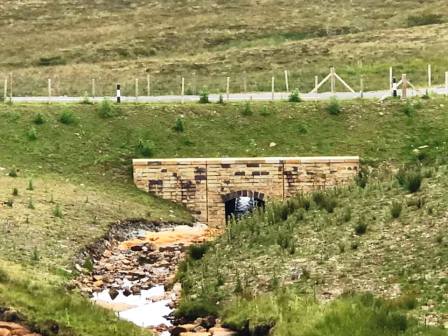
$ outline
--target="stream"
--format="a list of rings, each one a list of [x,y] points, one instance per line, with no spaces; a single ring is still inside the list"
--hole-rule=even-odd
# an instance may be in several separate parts
[[[162,336],[170,335],[176,329],[175,335],[182,335],[181,332],[193,332],[211,335],[233,335],[231,332],[217,325],[207,329],[200,325],[200,320],[196,323],[180,326],[173,325],[173,313],[181,293],[181,284],[175,282],[175,275],[179,262],[185,258],[186,249],[189,245],[202,243],[216,235],[206,225],[196,224],[192,227],[182,225],[167,227],[161,227],[154,231],[139,229],[130,229],[125,240],[109,237],[99,254],[92,256],[93,262],[93,270],[91,274],[83,274],[77,281],[77,286],[97,304],[105,308],[113,310],[120,318],[131,322],[141,327],[150,329]]]

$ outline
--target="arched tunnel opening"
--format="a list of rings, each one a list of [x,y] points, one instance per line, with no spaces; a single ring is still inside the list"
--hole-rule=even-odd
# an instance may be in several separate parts
[[[265,205],[265,201],[255,197],[251,196],[239,196],[225,201],[225,211],[226,223],[233,218],[237,220],[241,219],[243,216],[252,212],[257,209],[261,208],[264,209]]]

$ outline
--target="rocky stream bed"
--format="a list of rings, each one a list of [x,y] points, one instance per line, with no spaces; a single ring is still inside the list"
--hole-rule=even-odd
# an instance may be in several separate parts
[[[221,327],[219,321],[209,315],[194,321],[175,321],[173,313],[181,293],[181,284],[175,282],[175,275],[179,262],[185,258],[186,249],[189,245],[201,243],[211,238],[214,234],[205,225],[197,224],[193,226],[155,223],[126,222],[113,227],[108,234],[84,251],[80,256],[76,267],[82,274],[74,283],[80,290],[91,298],[96,304],[115,311],[118,316],[137,325],[151,330],[162,335],[176,335],[187,336],[191,334],[206,336],[212,335],[219,336],[233,335],[233,332]],[[90,268],[88,273],[85,268]]]

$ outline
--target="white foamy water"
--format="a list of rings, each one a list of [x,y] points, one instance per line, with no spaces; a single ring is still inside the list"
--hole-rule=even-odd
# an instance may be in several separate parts
[[[163,285],[159,285],[147,290],[141,290],[141,295],[130,295],[126,297],[120,289],[119,294],[114,300],[111,299],[108,289],[94,294],[93,301],[107,303],[113,305],[125,305],[130,307],[118,312],[117,311],[117,316],[123,319],[145,328],[152,327],[156,327],[163,324],[167,326],[172,326],[171,322],[164,317],[168,315],[172,312],[172,309],[167,306],[174,301],[170,299],[156,300],[165,295],[165,290]],[[151,300],[156,299],[154,302]]]

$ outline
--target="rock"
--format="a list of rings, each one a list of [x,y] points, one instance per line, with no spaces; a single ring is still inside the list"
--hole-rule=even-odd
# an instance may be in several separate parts
[[[115,288],[111,288],[109,291],[109,295],[112,300],[116,300],[114,299],[119,295],[119,291]]]
[[[214,327],[209,330],[213,336],[232,336],[237,334],[233,331],[232,330],[220,327]]]
[[[136,285],[133,285],[130,290],[131,290],[132,294],[135,295],[139,295],[141,294],[141,290],[140,286]]]
[[[200,324],[203,327],[207,329],[213,328],[216,324],[216,318],[212,316],[207,316],[209,317],[203,318],[201,319]]]
[[[184,325],[180,325],[178,326],[184,329],[188,332],[190,332],[194,330],[198,325],[199,324],[182,324]]]
[[[23,329],[23,327],[19,324],[11,322],[1,322],[0,320],[0,328],[5,329],[12,330],[19,329]]]
[[[130,250],[131,248],[131,252],[132,251],[136,252],[141,251],[143,250],[144,244],[136,244],[138,245],[131,246]]]
[[[276,147],[277,144],[275,142],[271,142],[269,146],[271,148]]]
[[[127,297],[131,295],[132,294],[131,290],[127,287],[125,289],[124,287],[123,294],[126,298]]]
[[[173,336],[179,336],[183,333],[187,332],[188,331],[184,328],[179,326],[177,326],[175,327],[170,330],[170,334]]]
[[[11,334],[10,330],[2,328],[0,328],[0,336],[10,336]]]

